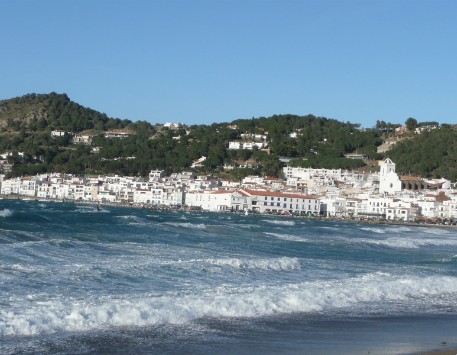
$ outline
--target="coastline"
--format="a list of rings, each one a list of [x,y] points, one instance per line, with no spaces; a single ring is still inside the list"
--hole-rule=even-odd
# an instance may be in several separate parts
[[[0,195],[0,199],[25,201],[65,203],[73,204],[97,206],[103,206],[119,208],[124,208],[145,209],[159,211],[177,211],[217,213],[244,213],[242,212],[237,212],[223,211],[219,212],[209,211],[187,207],[162,206],[149,204],[127,203],[120,203],[93,201],[81,200],[69,200],[53,198],[39,198],[31,196],[15,195]],[[288,218],[296,218],[308,220],[328,222],[336,222],[359,223],[377,225],[393,225],[400,226],[423,227],[457,229],[457,225],[441,224],[436,223],[436,224],[394,221],[356,218],[318,217],[282,215],[273,215],[277,217]],[[250,213],[251,216],[270,216],[272,215],[266,214]]]
[[[457,348],[453,348],[451,349],[447,349],[439,350],[428,352],[422,353],[422,355],[456,355],[457,353]]]
[[[294,343],[298,352],[310,347],[314,350],[309,353],[330,353],[334,349],[343,349],[341,354],[359,354],[363,353],[382,354],[404,354],[417,355],[421,354],[442,355],[457,354],[455,336],[451,334],[457,321],[453,315],[442,314],[430,316],[420,314],[404,318],[395,315],[383,317],[342,319],[315,319],[313,324],[319,326],[321,337],[317,342],[315,328],[309,326],[310,317],[286,317],[279,319],[279,323],[257,322],[262,325],[280,324],[276,328],[282,332],[284,326],[291,326],[282,334],[302,334],[303,329],[309,329],[307,336],[313,340],[301,347],[300,341]],[[96,209],[99,202],[33,198],[13,196],[10,204],[2,208],[33,211],[33,214],[49,213],[53,214],[54,210],[65,211],[77,216],[84,212],[89,220],[101,221],[114,215],[121,215],[129,218],[143,215],[151,215],[147,209],[160,211],[164,210],[188,211],[187,209],[169,208],[165,209],[158,206],[146,206],[133,204],[99,203],[103,210],[101,214]],[[285,228],[321,229],[325,230],[327,224],[318,222],[336,222],[335,234],[349,233],[358,230],[366,235],[381,227],[364,228],[362,224],[394,224],[377,221],[286,216],[274,216],[259,214],[254,214],[246,219],[241,213],[233,214],[226,213],[226,219],[251,224],[257,224],[266,219],[276,219],[272,222],[288,222],[275,224]],[[194,217],[215,220],[225,217],[218,212],[207,212],[203,210],[204,214],[163,213],[160,217],[176,220],[184,217],[189,220]],[[414,234],[427,235],[427,230],[400,228],[407,231],[414,238]],[[231,349],[235,352],[241,349],[250,349],[248,341],[243,343],[244,348],[239,348],[238,341]],[[147,228],[154,228],[156,218],[146,219]],[[195,349],[200,349],[208,344],[201,338]],[[386,227],[388,232],[385,236],[397,233],[395,227]],[[269,344],[273,347],[285,339],[279,337]],[[186,221],[190,223],[181,223],[187,233],[191,221]],[[260,332],[257,339],[265,339],[265,334]],[[213,230],[207,230],[208,234],[217,235]],[[435,230],[433,234],[441,235],[440,230]],[[390,247],[385,253],[392,255]],[[440,227],[440,225],[424,225],[432,227]],[[295,326],[289,325],[296,319]],[[407,225],[402,222],[394,225]],[[161,214],[153,212],[154,217]],[[32,204],[18,202],[22,200]],[[123,208],[132,208],[135,210],[127,210]],[[60,207],[53,203],[61,203]],[[356,223],[352,225],[343,222]],[[245,333],[247,337],[252,334]],[[417,224],[407,224],[413,226]]]

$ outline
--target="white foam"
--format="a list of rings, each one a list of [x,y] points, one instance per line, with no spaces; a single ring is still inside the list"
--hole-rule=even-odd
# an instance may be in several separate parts
[[[457,246],[457,239],[453,238],[447,238],[433,237],[433,238],[422,236],[415,237],[409,236],[402,236],[400,237],[391,237],[384,239],[359,239],[358,242],[370,244],[386,246],[394,248],[400,248],[417,249],[421,247],[428,246]]]
[[[282,258],[266,259],[251,259],[245,260],[236,258],[218,259],[207,259],[206,262],[213,265],[223,266],[227,266],[240,269],[251,269],[272,270],[276,271],[291,270],[297,270],[301,269],[299,260],[297,258],[283,257]]]
[[[0,211],[0,217],[4,217],[4,218],[12,216],[12,214],[13,214],[11,210],[8,209],[4,209]]]
[[[378,227],[362,227],[361,230],[368,231],[372,233],[382,234],[386,233],[386,230],[382,228]]]
[[[206,227],[206,225],[202,223],[198,224],[188,223],[177,223],[167,222],[163,224],[174,226],[177,227],[178,227],[194,229],[205,229]]]
[[[384,273],[373,273],[350,279],[307,282],[278,286],[265,286],[236,288],[224,286],[218,288],[184,294],[174,293],[160,296],[144,295],[131,295],[127,298],[118,298],[97,296],[75,299],[54,298],[47,301],[37,301],[32,297],[13,307],[0,309],[0,336],[31,335],[64,331],[84,331],[115,326],[139,326],[159,324],[180,324],[204,317],[257,317],[283,313],[304,312],[334,312],[339,309],[344,309],[354,312],[358,312],[368,305],[374,303],[388,313],[393,304],[404,302],[410,304],[420,301],[421,312],[426,307],[433,307],[433,302],[438,296],[452,306],[457,292],[457,278],[446,276],[421,277],[417,276],[394,276]]]
[[[269,232],[265,232],[266,235],[274,237],[280,239],[290,241],[302,242],[306,242],[308,240],[302,237],[290,234],[276,233]]]
[[[260,221],[265,222],[272,224],[281,225],[286,225],[290,226],[295,225],[295,222],[290,220],[285,220],[271,219],[265,219]]]

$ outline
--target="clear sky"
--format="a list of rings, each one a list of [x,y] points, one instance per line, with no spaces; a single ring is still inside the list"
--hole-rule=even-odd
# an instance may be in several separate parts
[[[0,100],[32,93],[66,93],[73,101],[115,117],[148,121],[152,123],[179,122],[190,124],[208,124],[276,114],[312,114],[360,124],[364,127],[374,127],[376,120],[402,124],[410,116],[420,121],[437,121],[443,123],[457,123],[457,0],[161,0],[0,0]]]

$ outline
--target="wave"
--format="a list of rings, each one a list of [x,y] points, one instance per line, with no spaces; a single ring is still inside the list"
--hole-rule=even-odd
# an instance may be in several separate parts
[[[266,235],[276,237],[276,238],[288,241],[302,242],[306,242],[308,240],[302,237],[290,234],[276,233],[269,232],[265,232]]]
[[[274,219],[268,220],[270,219],[265,219],[260,221],[265,222],[272,224],[280,225],[284,225],[291,226],[295,225],[295,222],[290,220],[280,220]]]
[[[133,215],[125,215],[123,216],[119,216],[117,217],[128,222],[127,223],[127,224],[132,225],[145,225],[150,224],[150,222],[143,218]]]
[[[436,237],[437,238],[417,237],[407,237],[404,236],[400,237],[391,237],[384,239],[360,239],[359,242],[368,244],[385,246],[395,248],[418,249],[425,246],[457,246],[457,239],[446,238],[442,238]],[[350,242],[355,242],[351,238]]]
[[[202,223],[198,224],[188,223],[183,222],[178,223],[166,222],[164,224],[177,227],[195,229],[205,229],[206,227],[206,225]]]
[[[378,227],[361,227],[360,230],[367,231],[372,233],[381,234],[385,234],[386,232],[386,230],[382,228]]]
[[[216,289],[186,294],[173,293],[161,296],[143,295],[120,298],[94,296],[90,298],[75,300],[50,299],[45,301],[24,300],[13,309],[0,308],[0,336],[34,335],[64,331],[83,331],[108,328],[115,326],[139,326],[169,324],[184,324],[203,317],[215,318],[228,317],[259,317],[277,314],[296,313],[334,312],[340,309],[361,313],[367,305],[374,304],[383,310],[383,314],[387,314],[393,305],[403,302],[407,304],[418,302],[422,312],[427,307],[433,307],[434,301],[438,298],[452,308],[457,291],[457,278],[446,276],[421,277],[417,276],[394,276],[383,273],[373,273],[350,279],[307,282],[282,286],[268,286],[233,288],[222,286]],[[398,309],[390,312],[401,312],[401,304]]]
[[[0,217],[6,218],[12,216],[13,214],[11,210],[7,209],[4,209],[0,211]]]
[[[269,259],[264,259],[244,260],[236,258],[218,259],[207,259],[206,262],[213,265],[222,266],[228,266],[233,268],[242,269],[252,269],[271,270],[275,271],[294,270],[300,270],[301,267],[298,258],[282,257],[283,258]]]

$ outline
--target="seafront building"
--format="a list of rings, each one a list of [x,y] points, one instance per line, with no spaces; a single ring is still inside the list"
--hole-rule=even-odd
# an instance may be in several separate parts
[[[79,176],[67,174],[43,174],[31,177],[20,177],[8,179],[1,177],[0,186],[0,195],[11,197],[125,205],[164,208],[197,208],[208,211],[223,212],[229,211],[238,212],[287,214],[343,218],[378,219],[412,221],[423,219],[457,220],[457,193],[450,182],[444,179],[427,181],[416,177],[399,177],[395,171],[395,163],[387,158],[380,165],[380,173],[368,173],[335,169],[319,169],[284,167],[284,179],[255,176],[249,176],[238,182],[219,179],[205,175],[197,175],[193,172],[175,173],[169,176],[159,170],[151,171],[148,178],[112,175],[108,176]]]

